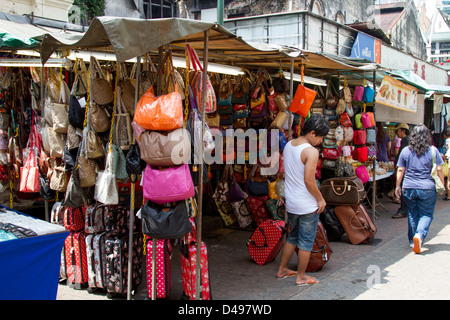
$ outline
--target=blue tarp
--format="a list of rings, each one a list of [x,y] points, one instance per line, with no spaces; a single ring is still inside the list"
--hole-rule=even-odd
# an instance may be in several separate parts
[[[55,300],[57,295],[61,253],[64,241],[70,232],[59,233],[6,241],[0,243],[0,300]]]

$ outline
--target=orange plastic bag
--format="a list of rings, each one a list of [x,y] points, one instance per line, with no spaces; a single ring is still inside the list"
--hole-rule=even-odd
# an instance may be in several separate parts
[[[140,99],[137,105],[133,121],[143,128],[148,130],[163,131],[171,131],[183,127],[183,109],[181,96],[178,92],[177,86],[175,86],[175,91],[168,94],[156,97],[153,90],[153,85]]]
[[[317,92],[313,90],[299,84],[289,109],[291,112],[296,113],[303,117],[307,117],[312,104],[316,96]]]

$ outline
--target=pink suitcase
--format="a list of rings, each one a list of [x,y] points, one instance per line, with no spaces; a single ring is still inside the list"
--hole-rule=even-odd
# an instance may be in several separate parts
[[[210,285],[210,281],[208,265],[207,246],[202,240],[201,247],[200,262],[201,266],[200,270],[201,282],[201,296],[197,299],[196,292],[196,281],[197,253],[196,232],[194,218],[189,218],[193,226],[193,232],[187,235],[182,242],[182,245],[180,249],[181,253],[181,259],[182,285],[184,293],[189,300],[211,300],[212,298]]]
[[[156,298],[167,298],[170,294],[172,286],[171,255],[172,251],[170,240],[166,239],[157,239],[156,242]],[[146,263],[147,283],[148,297],[152,300],[152,257],[153,241],[150,237],[147,240],[147,254]]]
[[[76,289],[81,289],[88,286],[88,276],[87,255],[85,235],[84,231],[81,232],[71,232],[67,238],[66,238],[64,247],[65,249],[66,269],[67,277],[67,282],[69,286],[72,286]]]

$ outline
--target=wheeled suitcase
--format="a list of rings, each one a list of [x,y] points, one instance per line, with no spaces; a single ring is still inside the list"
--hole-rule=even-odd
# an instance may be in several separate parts
[[[76,289],[81,289],[87,287],[88,283],[88,279],[87,256],[85,235],[84,230],[80,232],[71,232],[67,238],[66,238],[64,247],[65,249],[66,273],[67,273],[67,284],[72,287]]]
[[[172,249],[171,244],[169,239],[157,239],[156,242],[156,298],[167,298],[170,294],[172,286],[172,281],[171,258]],[[146,265],[147,283],[148,297],[152,300],[152,257],[153,241],[150,237],[147,240],[147,250]]]
[[[280,251],[284,243],[284,235],[286,231],[285,225],[285,221],[279,220],[266,220],[260,223],[249,239],[247,244],[249,253],[253,260],[259,265],[263,265],[274,260]]]
[[[99,234],[90,234],[86,236],[87,261],[88,269],[88,285],[91,292],[93,289],[102,288],[102,289],[106,287],[106,280],[106,248],[105,244],[106,236],[104,232]]]
[[[312,252],[311,252],[310,259],[305,272],[313,272],[321,270],[326,263],[328,262],[333,251],[328,241],[327,234],[323,224],[319,221],[318,225],[315,239]]]
[[[107,238],[105,242],[106,252],[106,282],[107,296],[110,297],[115,294],[124,295],[127,293],[128,267],[128,237],[122,238]],[[140,235],[135,234],[134,237],[132,264],[133,269],[132,272],[132,288],[134,289],[141,283],[142,273],[142,264],[141,260],[142,244],[142,239]]]
[[[106,219],[107,215],[109,211],[109,206],[99,203],[94,205],[87,207],[85,213],[85,233],[90,234],[101,233],[105,231]]]
[[[351,243],[355,245],[359,244],[368,243],[373,237],[376,233],[377,229],[371,218],[367,212],[363,204],[350,206],[350,205],[339,206],[335,207],[334,211],[337,217],[345,231]]]
[[[210,282],[207,249],[205,242],[201,241],[200,261],[201,293],[200,297],[197,297],[196,292],[197,245],[196,240],[196,226],[193,218],[189,218],[193,227],[193,231],[186,236],[181,241],[181,245],[180,249],[181,255],[180,261],[181,265],[182,285],[184,295],[183,298],[191,300],[211,300],[212,296]]]
[[[64,224],[65,228],[70,231],[77,232],[84,230],[85,226],[85,218],[86,208],[87,207],[83,206],[78,208],[69,207],[65,207],[63,212]]]

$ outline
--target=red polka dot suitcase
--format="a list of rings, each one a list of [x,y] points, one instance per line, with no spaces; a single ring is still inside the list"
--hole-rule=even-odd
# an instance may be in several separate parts
[[[76,208],[70,207],[66,207],[63,209],[64,211],[63,215],[64,219],[64,225],[67,230],[75,232],[78,232],[85,229],[85,219],[86,207],[84,206],[82,207]]]
[[[156,242],[156,298],[167,298],[170,294],[172,286],[172,281],[171,258],[172,249],[171,245],[170,240],[166,239],[157,239]],[[147,283],[148,297],[152,300],[152,257],[153,241],[151,238],[147,238],[147,252],[146,265]]]
[[[201,294],[198,298],[196,294],[197,260],[196,228],[194,218],[189,218],[193,227],[193,231],[184,237],[181,242],[180,250],[181,254],[180,257],[182,278],[183,298],[193,300],[211,300],[212,296],[210,282],[207,248],[206,243],[202,241],[200,247],[200,276]]]
[[[284,235],[286,231],[285,226],[285,221],[279,220],[270,220],[272,219],[261,222],[250,237],[247,244],[249,253],[252,259],[259,265],[263,265],[272,261],[276,258],[284,243]]]
[[[67,273],[67,284],[72,287],[76,289],[81,289],[87,287],[88,281],[88,277],[87,256],[85,235],[84,230],[80,232],[71,232],[67,238],[66,238],[64,247],[65,249],[66,273]]]

